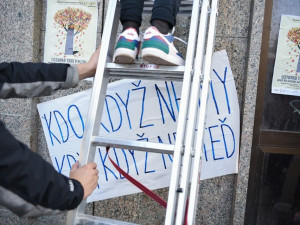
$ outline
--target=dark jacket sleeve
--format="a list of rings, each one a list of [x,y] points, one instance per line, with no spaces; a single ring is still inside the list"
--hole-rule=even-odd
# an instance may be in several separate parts
[[[56,91],[60,89],[65,89],[69,88],[74,87],[78,84],[79,78],[77,69],[76,65],[62,64],[31,63],[23,63],[13,62],[11,63],[0,63],[0,98],[20,98],[33,97],[44,96],[49,95]]]
[[[57,212],[52,210],[58,210],[60,211],[69,210],[77,207],[83,198],[83,187],[78,181],[70,179],[59,173],[54,169],[52,165],[43,159],[37,154],[33,152],[22,143],[15,139],[9,131],[5,128],[4,124],[0,120],[0,195],[0,204],[5,206],[20,216],[33,216]]]

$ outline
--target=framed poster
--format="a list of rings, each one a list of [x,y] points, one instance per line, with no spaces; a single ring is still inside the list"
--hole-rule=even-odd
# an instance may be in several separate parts
[[[272,93],[290,95],[300,96],[300,33],[300,16],[281,15],[281,19],[276,56],[274,69],[272,87]]]
[[[97,23],[98,17],[98,13],[97,0],[47,0],[47,9],[46,28],[44,52],[44,62],[49,63],[72,63],[76,64],[81,63],[85,63],[90,57],[96,48]]]

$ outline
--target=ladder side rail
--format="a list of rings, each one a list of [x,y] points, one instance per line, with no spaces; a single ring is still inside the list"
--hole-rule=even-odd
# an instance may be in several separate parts
[[[208,0],[204,0],[202,4],[198,35],[195,61],[194,66],[194,77],[193,77],[189,108],[188,121],[186,130],[185,149],[183,158],[181,178],[180,187],[182,191],[178,195],[177,212],[176,220],[176,224],[181,225],[183,223],[185,216],[187,196],[188,196],[190,179],[190,173],[192,160],[192,156],[194,151],[194,140],[195,136],[196,124],[198,113],[199,106],[200,86],[202,77],[203,61],[205,52],[206,36],[208,17],[209,12],[208,11],[210,5]]]
[[[118,0],[110,0],[107,12],[106,19],[103,32],[101,48],[96,72],[95,76],[89,108],[87,116],[83,139],[81,145],[80,153],[79,158],[79,162],[83,165],[94,160],[96,146],[92,144],[91,139],[95,134],[99,135],[100,127],[96,125],[100,123],[101,117],[102,117],[103,105],[106,94],[106,92],[108,81],[108,76],[105,72],[105,67],[107,59],[109,48],[115,41],[114,37],[116,36],[117,28],[119,20],[119,8]],[[69,212],[67,216],[67,225],[72,225],[76,224],[76,218],[78,217],[78,213],[84,213],[86,204],[86,199],[84,199],[77,208]],[[111,53],[109,54],[112,55],[113,49],[110,49]]]
[[[87,151],[90,147],[92,142],[92,136],[99,136],[100,127],[99,125],[101,121],[104,102],[106,95],[107,86],[108,82],[108,74],[105,68],[108,60],[111,60],[111,58],[106,56],[112,56],[114,48],[110,46],[114,46],[117,29],[119,22],[119,13],[120,7],[117,0],[110,0],[109,5],[107,11],[106,18],[101,43],[101,48],[99,56],[97,68],[93,85],[90,103],[87,118],[84,135],[81,147],[81,152],[84,154],[80,154],[79,158],[81,164],[85,164],[94,160],[94,155]]]
[[[174,223],[175,212],[177,199],[177,190],[179,182],[180,176],[180,172],[185,132],[187,117],[190,89],[191,82],[193,70],[194,57],[199,18],[200,10],[200,0],[194,0],[191,19],[189,35],[187,50],[184,75],[182,87],[180,107],[177,125],[177,132],[173,158],[173,162],[170,183],[169,190],[167,207],[165,221],[165,225],[173,225]]]
[[[210,19],[210,24],[206,54],[205,67],[203,86],[201,98],[201,103],[198,123],[197,128],[197,135],[195,146],[195,154],[193,167],[192,172],[193,172],[191,182],[188,211],[188,224],[194,224],[196,216],[196,212],[198,199],[199,188],[200,184],[201,166],[202,165],[201,160],[202,151],[203,147],[203,143],[205,126],[206,104],[202,104],[203,102],[207,102],[209,89],[209,85],[211,81],[211,76],[210,78],[211,70],[212,58],[214,50],[214,46],[217,20],[218,12],[218,0],[212,0],[211,14]]]

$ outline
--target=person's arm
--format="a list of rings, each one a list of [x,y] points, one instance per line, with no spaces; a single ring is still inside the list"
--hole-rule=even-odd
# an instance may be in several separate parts
[[[44,96],[50,95],[54,92],[60,89],[66,89],[77,86],[79,80],[94,76],[96,70],[100,48],[98,48],[96,52],[93,54],[88,62],[84,64],[58,64],[54,63],[50,64],[44,63],[20,63],[16,62],[6,63],[0,63],[0,98],[20,98]]]
[[[33,152],[26,146],[14,138],[1,121],[0,122],[0,205],[3,205],[18,215],[24,217],[42,215],[73,209],[77,207],[84,197],[86,198],[97,187],[98,174],[95,163],[91,163],[79,168],[73,167],[70,173],[70,178],[58,173],[51,164],[44,160],[37,154]]]
[[[98,62],[99,55],[100,51],[100,46],[92,55],[88,62],[84,64],[76,64],[79,76],[79,80],[85,79],[91,77],[95,75]]]
[[[97,182],[99,177],[98,176],[98,170],[96,169],[97,165],[96,163],[92,162],[93,163],[88,163],[84,165],[81,167],[79,167],[79,163],[77,160],[77,162],[73,164],[69,175],[70,178],[76,180],[80,182],[84,189],[84,193],[83,197],[84,199],[88,197],[93,191],[97,186],[98,184]],[[97,177],[97,179],[94,178]]]

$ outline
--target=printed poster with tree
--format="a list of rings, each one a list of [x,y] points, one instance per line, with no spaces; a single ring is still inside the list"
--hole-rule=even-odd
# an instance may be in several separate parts
[[[272,93],[289,95],[300,96],[300,17],[296,16],[282,15],[281,18],[276,57],[274,69],[272,85]]]
[[[47,0],[47,7],[46,30],[45,38],[44,62],[49,63],[68,63],[72,64],[85,63],[96,49],[97,27],[98,13],[97,0]]]

